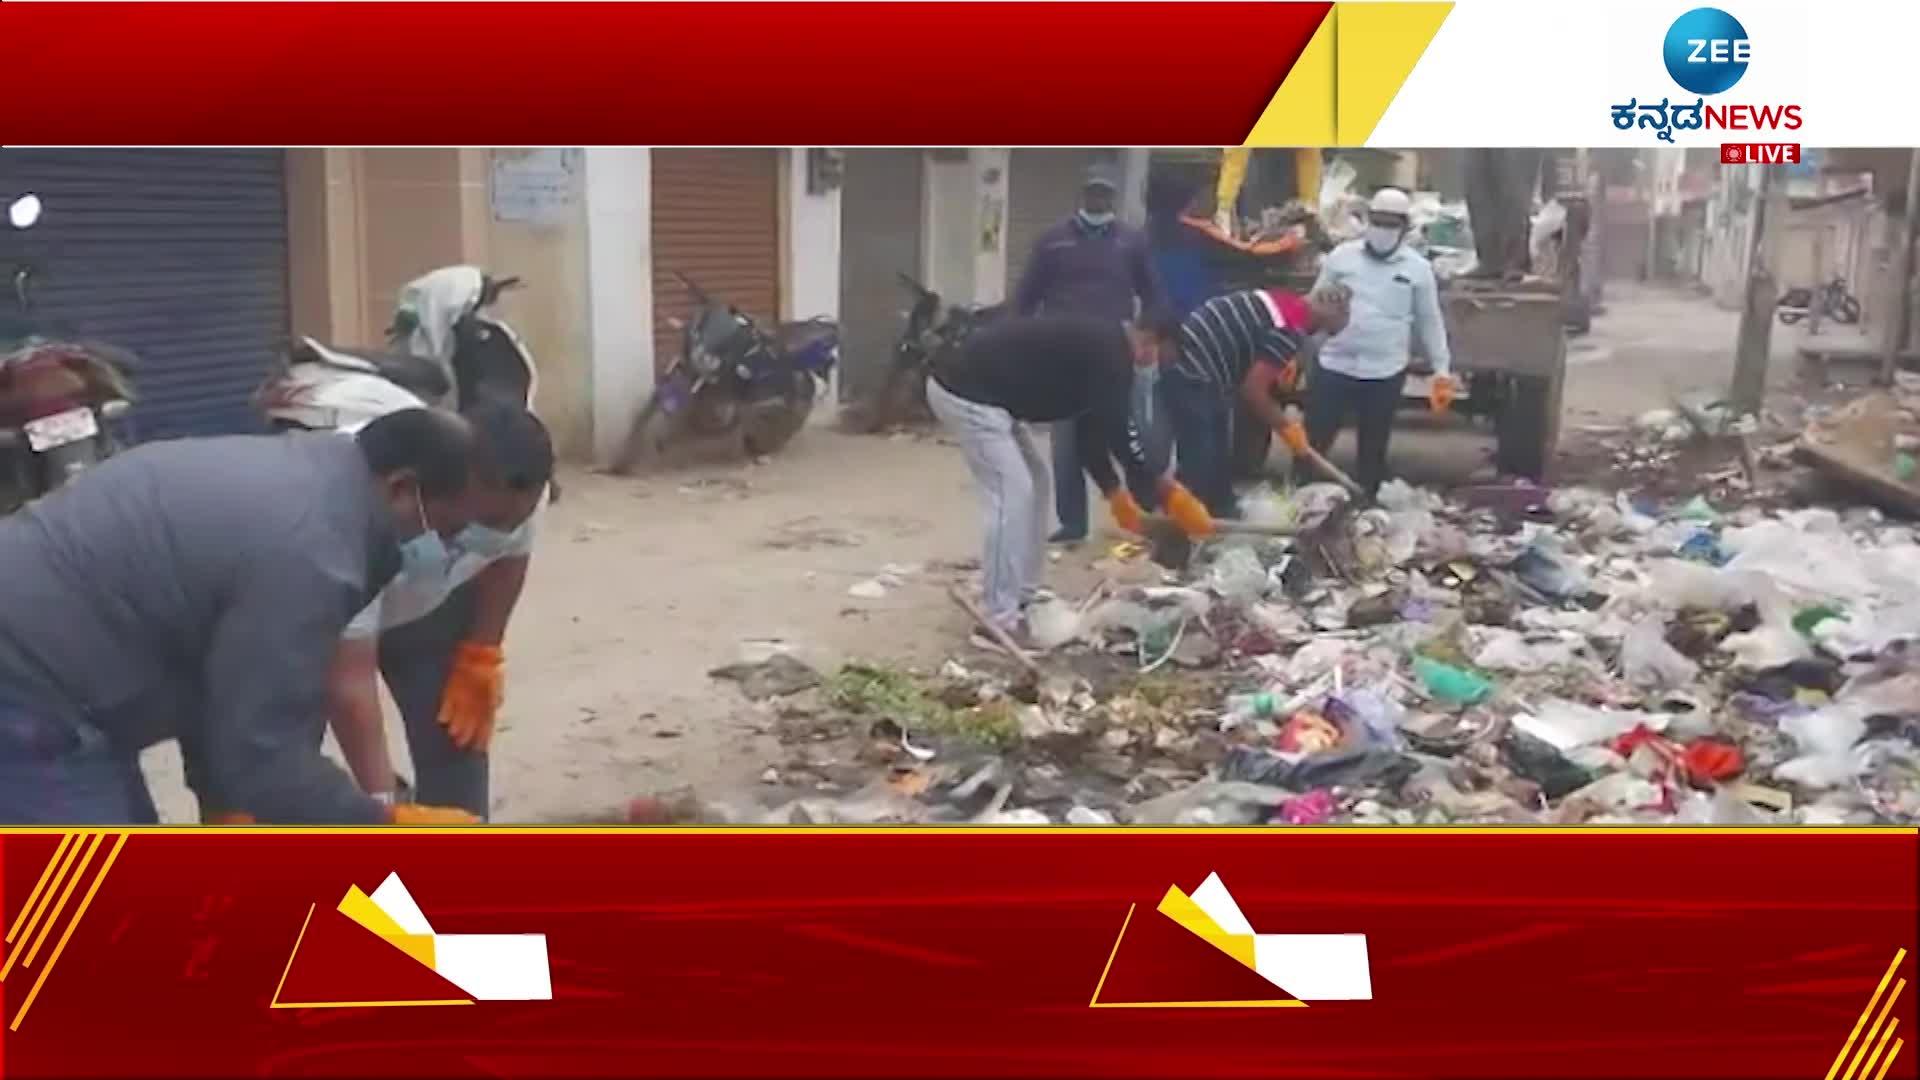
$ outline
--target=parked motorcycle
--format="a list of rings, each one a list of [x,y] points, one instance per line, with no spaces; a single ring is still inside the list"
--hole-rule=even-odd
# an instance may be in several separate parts
[[[40,320],[33,311],[32,286],[37,268],[25,259],[10,274],[15,312],[0,318],[0,512],[9,512],[64,485],[84,470],[112,455],[119,447],[111,426],[129,413],[134,396],[126,375],[138,365],[131,353],[103,343],[86,341]],[[44,209],[38,196],[26,195],[9,204],[8,224],[23,233],[37,223]]]
[[[708,294],[690,277],[675,273],[696,303],[690,319],[669,321],[681,336],[681,347],[638,416],[612,472],[625,473],[660,454],[669,445],[685,437],[712,438],[737,435],[745,452],[756,457],[772,454],[789,442],[810,417],[818,391],[838,361],[839,329],[831,319],[819,318],[781,324],[770,334],[745,313]]]
[[[1860,301],[1852,295],[1845,279],[1836,277],[1821,288],[1819,298],[1820,309],[1827,318],[1844,325],[1857,324],[1861,317]],[[1792,325],[1809,317],[1815,304],[1814,289],[1806,287],[1795,287],[1787,290],[1777,303],[1777,316],[1783,324]]]
[[[940,295],[909,275],[902,272],[895,274],[901,284],[913,297],[913,303],[906,313],[906,321],[884,380],[867,405],[865,430],[879,432],[897,424],[926,422],[932,417],[925,398],[926,380],[934,361],[960,346],[977,327],[999,316],[1005,305],[955,305],[943,308]]]
[[[392,411],[428,405],[459,409],[488,396],[530,407],[538,380],[534,361],[512,328],[489,311],[504,292],[521,284],[519,277],[494,278],[473,266],[454,266],[433,271],[404,286],[394,319],[387,332],[389,350],[345,349],[326,345],[309,337],[299,338],[255,396],[255,404],[277,430],[353,430]]]

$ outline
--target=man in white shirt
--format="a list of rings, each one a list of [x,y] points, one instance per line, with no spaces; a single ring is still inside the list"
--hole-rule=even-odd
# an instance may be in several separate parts
[[[1372,196],[1365,236],[1342,244],[1325,257],[1315,289],[1344,285],[1351,295],[1350,317],[1345,329],[1324,343],[1307,389],[1306,438],[1315,449],[1325,454],[1350,414],[1354,416],[1357,439],[1357,480],[1370,501],[1385,478],[1391,427],[1403,391],[1413,346],[1417,343],[1433,368],[1429,398],[1436,413],[1449,409],[1454,394],[1449,347],[1431,263],[1403,242],[1411,224],[1411,201],[1406,191],[1388,186]]]
[[[402,572],[347,626],[331,670],[332,728],[350,768],[362,788],[384,802],[394,799],[396,775],[388,750],[377,680],[383,676],[402,716],[414,773],[414,802],[431,792],[436,805],[459,807],[485,820],[489,809],[488,747],[504,688],[503,639],[528,571],[538,509],[546,499],[554,465],[549,433],[531,413],[515,405],[484,400],[463,413],[492,452],[476,459],[473,478],[474,522],[448,543],[444,565]]]

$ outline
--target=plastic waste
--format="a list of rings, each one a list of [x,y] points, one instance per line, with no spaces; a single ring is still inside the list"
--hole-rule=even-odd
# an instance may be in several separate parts
[[[1760,826],[1780,824],[1773,816],[1759,810],[1739,797],[1731,789],[1723,788],[1711,793],[1694,793],[1682,802],[1674,819],[1674,824],[1696,826]]]
[[[1776,778],[1811,788],[1830,788],[1847,782],[1861,771],[1865,761],[1855,752],[1855,745],[1867,732],[1862,708],[1852,705],[1836,705],[1824,709],[1785,716],[1780,721],[1780,730],[1794,740],[1801,754],[1775,769]]]
[[[1027,614],[1029,633],[1034,645],[1044,651],[1062,647],[1079,637],[1081,629],[1081,615],[1074,606],[1056,598],[1047,598],[1030,605]]]
[[[1265,784],[1222,779],[1203,781],[1131,807],[1124,816],[1134,824],[1210,825],[1250,825],[1268,821],[1275,809],[1294,796],[1295,792]]]
[[[1074,806],[1068,812],[1065,819],[1067,824],[1078,826],[1110,826],[1116,824],[1116,820],[1112,814],[1082,806]]]
[[[1587,594],[1590,590],[1590,582],[1586,573],[1566,554],[1549,534],[1542,534],[1508,567],[1523,583],[1551,599],[1569,599]]]
[[[1270,585],[1267,570],[1253,550],[1243,547],[1234,547],[1221,552],[1209,571],[1209,586],[1222,598],[1233,604],[1247,604],[1264,598]]]
[[[1498,628],[1489,628],[1483,631],[1483,643],[1473,655],[1474,666],[1487,671],[1533,674],[1575,663],[1576,645],[1560,638],[1535,640],[1515,631]]]
[[[1547,742],[1517,730],[1508,735],[1501,745],[1502,758],[1515,773],[1538,786],[1542,794],[1549,799],[1559,799],[1591,783],[1594,778],[1593,773],[1571,761]]]
[[[1676,650],[1665,639],[1665,621],[1656,615],[1645,617],[1635,624],[1623,639],[1621,651],[1622,673],[1631,684],[1649,689],[1676,689],[1692,683],[1698,675],[1698,665]]]
[[[1685,521],[1710,524],[1719,521],[1721,515],[1701,496],[1697,495],[1675,511],[1675,517]]]
[[[1540,703],[1531,712],[1516,715],[1512,722],[1514,727],[1563,753],[1585,746],[1611,742],[1637,727],[1643,725],[1652,731],[1663,731],[1668,719],[1656,714],[1627,710],[1604,710],[1560,699],[1549,699]]]
[[[1271,718],[1280,706],[1273,692],[1263,692],[1247,694],[1236,694],[1229,697],[1226,704],[1226,713],[1221,722],[1221,730],[1232,730],[1251,722]]]
[[[1431,696],[1442,703],[1459,706],[1476,704],[1492,694],[1495,685],[1475,673],[1423,656],[1413,658],[1413,669]]]
[[[1330,717],[1341,721],[1352,720],[1354,726],[1365,732],[1370,741],[1378,745],[1398,746],[1401,740],[1400,728],[1406,717],[1406,710],[1398,701],[1377,689],[1369,687],[1349,688],[1329,701],[1327,711]]]
[[[1329,791],[1321,789],[1287,800],[1279,808],[1277,819],[1289,825],[1302,826],[1323,824],[1331,819],[1337,811],[1337,803]]]

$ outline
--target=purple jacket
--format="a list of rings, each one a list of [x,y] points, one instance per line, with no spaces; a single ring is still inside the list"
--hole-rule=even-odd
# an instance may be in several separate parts
[[[1164,296],[1152,264],[1147,239],[1141,231],[1117,222],[1099,230],[1089,229],[1075,216],[1041,234],[1013,297],[1016,313],[1025,316],[1041,313],[1090,315],[1119,322],[1135,319],[1135,297],[1140,300],[1141,312],[1149,317],[1160,311]]]

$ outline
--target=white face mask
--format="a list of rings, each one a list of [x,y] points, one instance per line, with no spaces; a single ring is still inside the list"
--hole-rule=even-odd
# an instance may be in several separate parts
[[[1368,227],[1365,233],[1365,242],[1368,248],[1376,254],[1384,256],[1393,252],[1400,244],[1402,237],[1402,230],[1393,227],[1374,225]]]
[[[1082,222],[1089,227],[1097,229],[1105,227],[1113,222],[1116,215],[1110,211],[1097,212],[1083,209],[1079,211],[1079,216]]]

